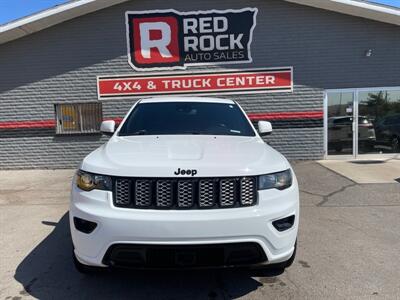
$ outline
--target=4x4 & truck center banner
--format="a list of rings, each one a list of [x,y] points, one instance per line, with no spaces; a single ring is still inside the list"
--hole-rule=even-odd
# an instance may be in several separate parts
[[[278,91],[285,92],[289,92],[293,90],[292,67],[287,68],[267,69],[246,69],[238,71],[226,71],[187,73],[183,74],[176,73],[170,74],[119,76],[99,76],[97,80],[98,98],[100,99],[133,97],[173,94],[209,94],[222,93],[226,94],[261,93]]]

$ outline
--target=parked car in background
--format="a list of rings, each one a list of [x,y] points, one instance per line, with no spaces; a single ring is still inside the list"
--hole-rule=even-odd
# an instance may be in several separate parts
[[[332,117],[328,119],[328,143],[329,147],[337,152],[341,152],[345,147],[352,148],[353,138],[353,128],[352,130],[353,116],[339,116],[337,117]],[[365,116],[359,116],[358,123],[359,146],[363,149],[369,150],[373,149],[376,141],[375,129],[373,123]]]
[[[383,146],[389,147],[391,152],[398,153],[400,152],[400,114],[393,115],[387,116],[377,123],[376,127],[375,127],[377,143],[378,145]]]

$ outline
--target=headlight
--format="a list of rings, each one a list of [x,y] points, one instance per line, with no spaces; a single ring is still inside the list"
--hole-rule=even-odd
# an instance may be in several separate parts
[[[258,183],[258,189],[260,190],[276,188],[276,189],[281,190],[285,189],[291,186],[292,184],[292,175],[290,169],[284,171],[276,173],[264,175],[259,176]]]
[[[110,176],[100,175],[90,173],[80,170],[78,170],[76,178],[76,183],[79,188],[85,191],[90,191],[94,189],[107,190],[111,191],[112,187],[112,181]]]

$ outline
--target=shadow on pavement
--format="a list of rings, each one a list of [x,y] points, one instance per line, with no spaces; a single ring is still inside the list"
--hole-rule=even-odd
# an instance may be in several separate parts
[[[161,299],[224,299],[237,298],[255,290],[263,284],[251,277],[260,276],[270,277],[280,275],[272,272],[260,274],[260,272],[227,270],[187,271],[124,271],[102,272],[90,275],[84,275],[77,272],[74,267],[71,255],[72,251],[67,212],[57,223],[43,221],[42,225],[55,226],[54,230],[26,256],[16,269],[15,279],[23,285],[24,289],[20,291],[20,296],[29,295],[41,299],[54,299],[89,298],[103,299],[107,298],[130,299],[154,298]]]

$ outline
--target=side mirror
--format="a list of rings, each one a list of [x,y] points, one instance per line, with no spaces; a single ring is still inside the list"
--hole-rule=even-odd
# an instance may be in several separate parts
[[[102,133],[102,134],[110,136],[113,135],[113,134],[115,130],[115,121],[113,120],[106,120],[108,121],[104,121],[101,123],[100,130]]]
[[[263,136],[270,135],[272,132],[272,124],[270,122],[266,121],[259,121],[258,124],[258,130],[260,135]]]

